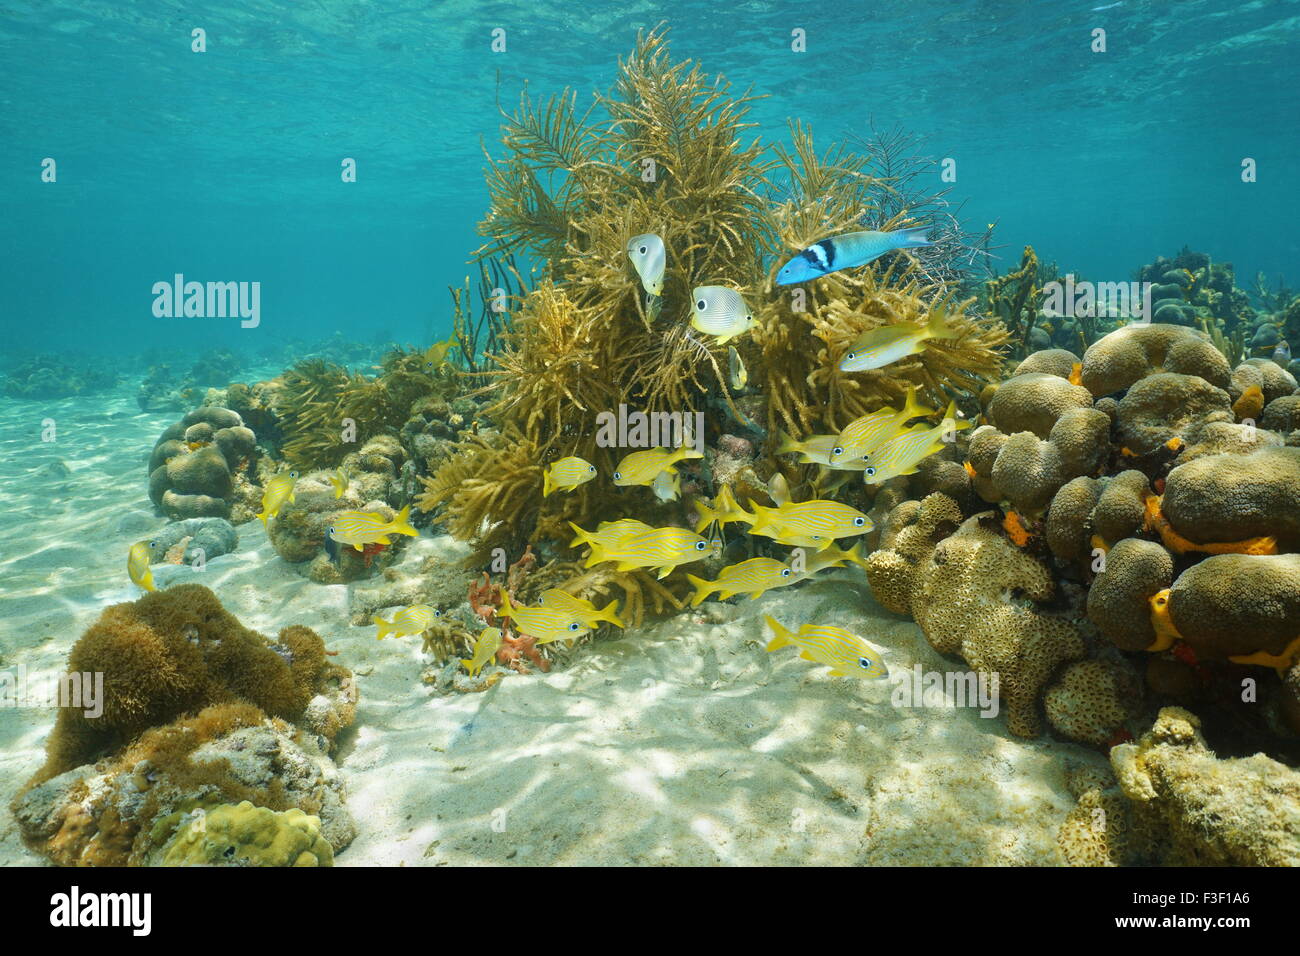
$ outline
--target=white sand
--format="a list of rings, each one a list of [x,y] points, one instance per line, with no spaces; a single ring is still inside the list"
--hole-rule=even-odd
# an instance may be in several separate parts
[[[158,586],[192,578],[212,588],[243,623],[270,636],[292,622],[311,626],[357,675],[362,698],[356,726],[343,736],[338,759],[360,835],[337,859],[339,865],[590,864],[1060,864],[1055,831],[1074,802],[1064,788],[1065,759],[1101,759],[1069,744],[1011,739],[1001,719],[982,719],[973,709],[902,709],[890,705],[890,683],[829,678],[827,669],[798,659],[794,648],[767,655],[762,613],[793,627],[811,620],[848,626],[879,646],[892,672],[954,667],[931,651],[915,624],[879,609],[856,567],[735,605],[713,604],[616,639],[600,638],[550,673],[507,677],[486,693],[439,697],[419,679],[426,661],[415,638],[375,641],[373,628],[349,627],[347,587],[315,585],[275,555],[259,522],[241,525],[239,551],[210,561],[204,573],[177,566],[154,566]],[[127,390],[106,400],[8,403],[0,428],[4,507],[0,511],[0,669],[24,665],[35,678],[60,672],[72,643],[106,605],[137,596],[124,571],[127,548],[164,523],[150,513],[144,464],[155,437],[176,415],[138,413]],[[0,865],[40,864],[22,845],[6,805],[40,763],[52,710],[0,707]],[[452,559],[460,549],[446,537],[413,541],[404,566],[435,552]],[[33,478],[31,472],[57,457],[73,471],[67,479]],[[39,444],[40,420],[49,415],[60,425],[57,444]]]

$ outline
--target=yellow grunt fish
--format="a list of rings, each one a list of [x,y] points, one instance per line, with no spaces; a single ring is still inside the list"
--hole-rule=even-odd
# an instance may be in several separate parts
[[[256,515],[266,527],[269,518],[277,517],[286,502],[295,502],[294,486],[299,474],[295,469],[285,473],[278,474],[268,480],[264,488],[262,499],[262,511]]]
[[[739,593],[746,593],[752,598],[756,598],[768,590],[794,583],[796,579],[790,568],[778,560],[766,557],[756,557],[723,568],[715,581],[706,581],[692,575],[686,574],[688,582],[696,589],[690,605],[697,608],[713,591],[719,591],[719,600],[725,600]]]
[[[652,527],[644,522],[631,518],[612,522],[602,522],[595,532],[588,532],[572,522],[568,522],[577,535],[571,541],[569,546],[574,548],[595,543],[605,546],[615,545],[631,535],[652,531]]]
[[[940,425],[933,427],[918,425],[892,439],[876,450],[871,459],[871,463],[864,471],[864,484],[877,484],[894,477],[915,473],[921,461],[951,445],[954,432],[972,427],[970,421],[956,419],[956,409],[954,401],[949,406]]]
[[[585,566],[589,568],[604,562],[616,562],[619,572],[643,568],[659,568],[658,578],[663,579],[679,565],[696,561],[708,556],[712,549],[722,546],[720,541],[709,542],[698,534],[684,529],[672,527],[649,529],[602,539],[599,531],[595,536],[571,524],[580,535],[576,541],[587,544],[592,549]]]
[[[855,341],[840,363],[840,370],[846,372],[857,372],[881,368],[906,357],[923,352],[929,339],[950,339],[959,337],[960,333],[947,326],[944,313],[936,308],[927,325],[923,326],[907,323],[899,323],[880,327],[866,332]]]
[[[476,677],[484,665],[490,661],[502,644],[502,633],[500,629],[493,627],[488,627],[481,632],[476,641],[471,659],[461,659],[461,663],[472,677]]]
[[[730,485],[723,484],[712,502],[708,503],[705,498],[695,501],[695,507],[700,516],[694,530],[701,534],[705,528],[714,523],[724,524],[741,521],[748,521],[749,515],[741,509],[732,492]]]
[[[342,498],[348,487],[348,480],[342,467],[339,467],[333,475],[329,476],[329,480],[335,491],[335,499]]]
[[[836,434],[812,435],[802,441],[797,441],[783,432],[778,432],[778,444],[775,454],[797,454],[801,463],[818,465],[837,470],[860,471],[866,467],[866,463],[862,459],[845,461],[838,465],[832,466],[830,462],[831,454],[840,437]]]
[[[442,615],[441,611],[426,605],[414,605],[398,611],[389,621],[376,614],[371,621],[378,627],[376,639],[382,639],[388,636],[400,637],[421,634],[428,630]]]
[[[546,590],[541,596],[540,603],[543,607],[569,612],[587,626],[593,628],[600,622],[608,622],[622,629],[623,625],[617,614],[617,600],[612,600],[604,608],[598,609],[590,601],[577,597],[557,588]]]
[[[858,542],[846,551],[834,545],[805,555],[803,572],[796,572],[795,577],[801,581],[812,577],[824,570],[843,567],[850,562],[866,569],[867,563],[861,552],[862,543]],[[796,563],[792,560],[792,569]]]
[[[517,607],[512,605],[508,594],[503,588],[501,594],[502,604],[496,615],[512,620],[520,633],[534,637],[539,645],[563,638],[571,642],[592,630],[570,612],[560,609],[543,607],[539,608]]]
[[[703,458],[703,453],[684,446],[675,449],[657,448],[634,452],[624,457],[619,463],[613,475],[614,484],[620,486],[652,485],[659,474],[666,471],[671,475],[676,473],[675,465],[684,460]]]
[[[129,549],[128,562],[128,573],[132,582],[146,591],[156,591],[150,567],[153,542],[146,542],[142,541],[136,543]]]
[[[774,509],[756,505],[754,513],[750,516],[751,524],[750,533],[770,537],[782,542],[824,550],[833,544],[834,539],[868,533],[873,527],[873,522],[866,515],[850,506],[828,499],[816,499],[806,502],[785,504]]]
[[[571,456],[554,461],[543,473],[543,497],[548,497],[553,491],[560,490],[569,491],[596,477],[597,469],[583,458],[576,456]]]
[[[391,521],[387,521],[377,512],[349,511],[337,515],[328,531],[328,536],[340,543],[353,546],[357,551],[364,551],[364,545],[369,543],[390,544],[389,535],[402,534],[418,538],[419,532],[408,524],[410,508],[407,504]]]
[[[841,467],[851,461],[867,461],[876,449],[903,432],[905,423],[910,419],[934,414],[935,410],[920,404],[916,399],[915,388],[909,388],[904,406],[901,410],[887,407],[858,418],[843,429],[831,450],[828,463],[831,468]]]
[[[829,625],[804,624],[795,634],[770,616],[764,617],[775,636],[766,646],[766,651],[771,652],[787,646],[801,647],[799,658],[830,666],[832,676],[848,676],[873,680],[887,678],[888,670],[880,653],[863,639],[842,628]]]

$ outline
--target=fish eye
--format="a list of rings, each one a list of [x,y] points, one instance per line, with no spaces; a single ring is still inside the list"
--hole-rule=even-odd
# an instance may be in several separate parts
[[[641,245],[639,248],[639,253],[643,255],[647,253],[647,246]]]
[[[863,669],[870,670],[874,664],[868,659],[862,656],[858,662]]]
[[[869,477],[876,475],[876,469],[873,467],[866,468],[864,473]]]
[[[596,473],[596,469],[594,465],[590,465],[588,469],[590,473]]]
[[[856,356],[856,352],[849,352],[846,356],[847,359],[854,359]]]
[[[619,480],[622,476],[620,471],[615,471],[613,476],[615,480]]]
[[[707,544],[703,541],[698,541],[695,546],[696,550],[701,551],[705,550]]]
[[[843,448],[839,446],[835,446],[832,450],[832,454],[838,456],[843,454]]]
[[[707,307],[707,302],[703,299],[699,299],[696,303],[696,308],[700,311],[704,311]]]
[[[147,543],[150,548],[155,548],[157,545],[156,541],[151,541]]]
[[[580,624],[577,622],[570,622],[568,629],[571,631],[576,631],[580,629]]]
[[[290,471],[289,476],[293,478],[294,478],[298,477],[298,473],[295,469],[294,471]]]
[[[335,531],[335,527],[330,527],[328,530],[328,534],[332,536],[333,535]]]
[[[854,519],[854,527],[862,527],[865,522],[865,518],[860,516]]]
[[[782,577],[788,577],[791,572],[789,568],[784,568],[781,573]]]

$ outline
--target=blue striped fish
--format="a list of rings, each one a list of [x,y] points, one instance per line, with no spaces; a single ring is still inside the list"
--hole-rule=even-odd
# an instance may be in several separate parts
[[[776,285],[787,285],[814,279],[839,270],[865,265],[892,250],[933,245],[925,236],[928,227],[912,227],[889,232],[865,231],[849,233],[819,241],[801,252],[782,267],[776,278]]]
[[[842,628],[830,625],[805,624],[795,634],[769,615],[763,618],[775,635],[765,648],[771,652],[787,646],[801,647],[799,658],[831,667],[831,676],[850,677],[872,680],[885,679],[889,674],[880,652],[863,639]]]

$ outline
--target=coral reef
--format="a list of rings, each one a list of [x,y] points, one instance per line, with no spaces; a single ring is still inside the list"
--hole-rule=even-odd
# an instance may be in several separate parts
[[[70,360],[67,355],[42,353],[29,356],[11,364],[7,362],[0,376],[0,393],[10,398],[53,399],[101,392],[113,387],[118,381],[118,375],[106,367],[104,362],[98,358],[87,360]]]

